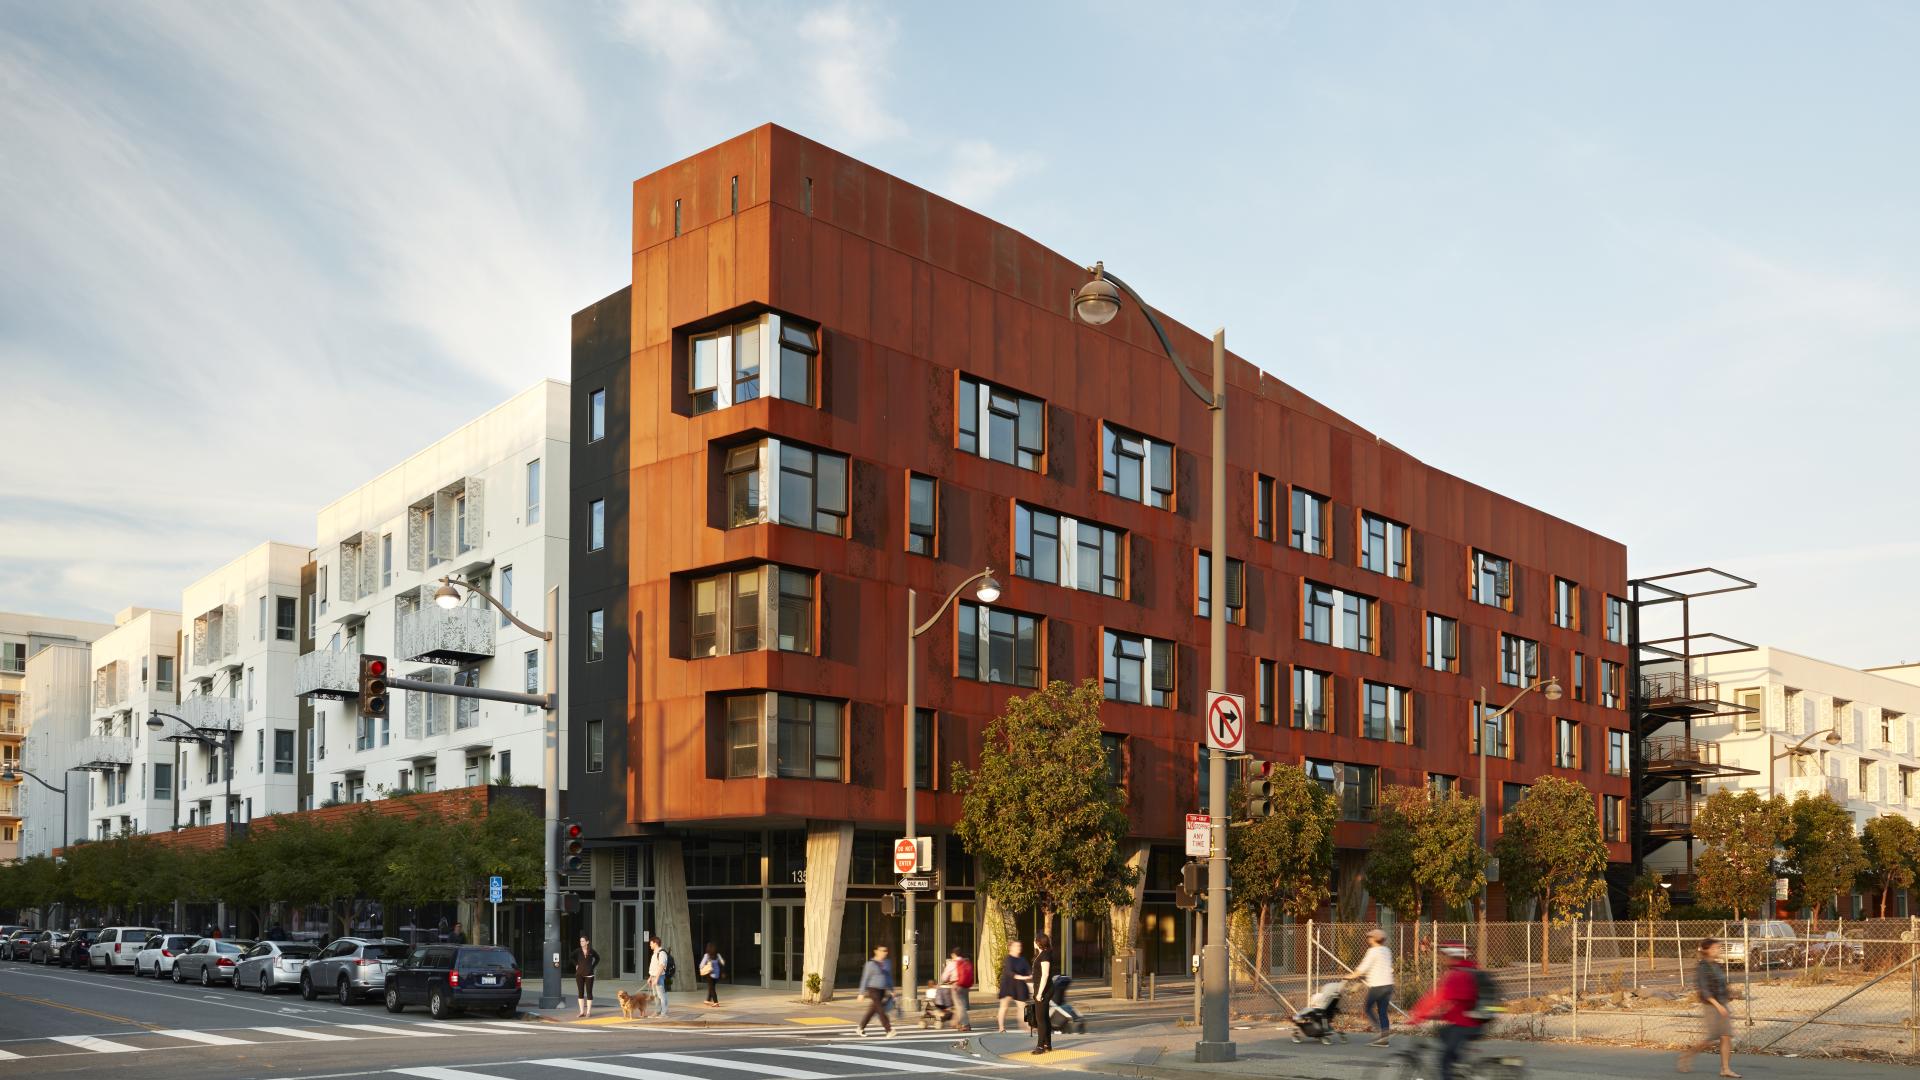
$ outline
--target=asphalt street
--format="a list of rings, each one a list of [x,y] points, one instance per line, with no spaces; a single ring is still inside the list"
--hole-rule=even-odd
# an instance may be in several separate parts
[[[326,1000],[307,1003],[291,990],[270,996],[247,992],[0,962],[0,1077],[91,1077],[131,1071],[155,1080],[263,1080],[267,1078],[376,1077],[385,1080],[521,1080],[610,1077],[632,1080],[740,1080],[744,1077],[814,1080],[961,1073],[982,1078],[1033,1074],[1026,1069],[970,1054],[954,1034],[903,1029],[900,1038],[855,1038],[844,1025],[802,1031],[771,1025],[643,1028],[504,1021],[488,1014],[435,1023],[416,1007],[394,1016],[377,1001],[349,1007]]]

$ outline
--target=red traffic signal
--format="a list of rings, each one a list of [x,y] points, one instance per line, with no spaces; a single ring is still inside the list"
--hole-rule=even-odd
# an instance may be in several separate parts
[[[376,656],[363,657],[363,670],[364,674],[375,677],[383,677],[386,673],[387,664],[383,658]]]
[[[559,830],[561,853],[561,866],[565,873],[574,874],[582,872],[586,866],[584,851],[584,828],[579,822],[569,819],[559,822]]]
[[[385,656],[364,654],[360,657],[359,672],[359,708],[363,716],[383,716],[387,714],[389,703],[386,677],[388,665]]]
[[[565,823],[564,832],[564,838],[568,840],[575,840],[579,839],[583,836],[584,832],[583,826],[577,822],[570,821]]]

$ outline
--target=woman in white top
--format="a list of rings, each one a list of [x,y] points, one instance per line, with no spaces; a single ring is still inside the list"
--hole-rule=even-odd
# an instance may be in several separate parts
[[[1392,953],[1385,943],[1386,937],[1383,930],[1375,926],[1367,932],[1368,947],[1360,962],[1352,971],[1352,979],[1365,981],[1368,988],[1364,1011],[1369,1021],[1378,1030],[1378,1036],[1372,1045],[1384,1046],[1388,1044],[1389,1020],[1389,1008],[1394,989]]]

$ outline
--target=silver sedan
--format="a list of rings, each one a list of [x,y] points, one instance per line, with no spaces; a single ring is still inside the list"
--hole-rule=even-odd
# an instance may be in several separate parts
[[[256,944],[243,955],[234,971],[233,982],[234,989],[259,989],[264,995],[282,987],[298,987],[304,964],[318,955],[319,950],[311,944],[279,941],[263,941]]]

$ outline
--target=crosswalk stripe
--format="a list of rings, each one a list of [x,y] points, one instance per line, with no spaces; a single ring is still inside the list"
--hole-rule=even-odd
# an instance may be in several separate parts
[[[50,1037],[52,1041],[95,1052],[106,1053],[137,1052],[141,1048],[90,1036],[76,1035]]]
[[[387,1036],[430,1037],[450,1037],[452,1033],[440,1031],[419,1031],[409,1030],[407,1026],[392,1024],[352,1023],[329,1025],[335,1027],[369,1032]]]
[[[20,1058],[22,1055],[16,1054],[6,1050],[0,1049],[0,1061]]]
[[[828,1049],[858,1049],[864,1051],[895,1054],[940,1060],[953,1064],[963,1063],[972,1059],[956,1053],[915,1049],[898,1045],[896,1040],[869,1043],[829,1045]]]
[[[483,1026],[487,1028],[547,1034],[558,1032],[580,1034],[590,1033],[601,1029],[575,1027],[563,1024],[530,1023],[502,1021],[483,1021]]]
[[[847,1054],[831,1053],[822,1051],[779,1048],[757,1047],[740,1049],[740,1053],[760,1055],[768,1055],[837,1062],[872,1067],[878,1064],[874,1059]],[[960,1066],[946,1067],[921,1064],[910,1061],[884,1062],[897,1071],[920,1073],[940,1073],[953,1071]]]
[[[257,1027],[252,1030],[270,1033],[292,1038],[316,1041],[347,1041],[354,1037],[321,1031],[311,1028],[277,1027]]]
[[[761,1063],[736,1063],[717,1056],[656,1052],[627,1055],[634,1058],[678,1062],[752,1073],[762,1076],[780,1078],[784,1080],[816,1080],[835,1075]]]
[[[465,1032],[474,1030],[474,1024],[459,1024],[446,1022],[415,1020],[395,1022],[413,1026],[446,1030],[452,1032]]]
[[[426,1080],[508,1080],[495,1074],[481,1072],[465,1069],[428,1066],[390,1070],[398,1074],[422,1078]]]
[[[155,1031],[156,1034],[209,1045],[253,1045],[246,1040],[212,1033],[187,1030],[174,1029]]]
[[[532,1060],[524,1064],[553,1067],[622,1078],[626,1080],[690,1080],[686,1073],[659,1071],[595,1061],[555,1058]]]

